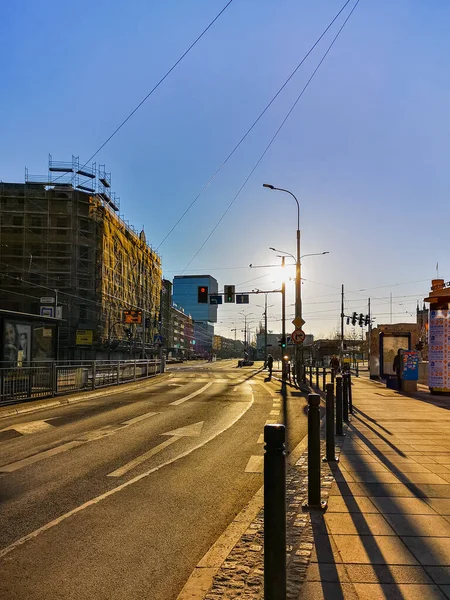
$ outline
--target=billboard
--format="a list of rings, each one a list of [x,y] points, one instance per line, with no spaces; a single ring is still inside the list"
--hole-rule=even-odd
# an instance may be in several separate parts
[[[429,387],[437,391],[450,392],[450,310],[430,310],[429,316],[428,343],[429,372],[428,379],[428,383]]]

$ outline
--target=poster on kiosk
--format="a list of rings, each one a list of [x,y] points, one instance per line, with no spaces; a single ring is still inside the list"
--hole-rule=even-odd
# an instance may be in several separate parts
[[[450,393],[450,310],[435,310],[431,309],[429,315],[429,343],[428,347],[429,365],[429,387],[434,391]]]

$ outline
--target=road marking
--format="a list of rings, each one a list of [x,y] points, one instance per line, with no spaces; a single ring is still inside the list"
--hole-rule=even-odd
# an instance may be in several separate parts
[[[167,385],[170,387],[174,387],[172,386],[180,387],[184,387],[182,386],[186,384],[172,383],[171,383]]]
[[[250,473],[263,473],[264,456],[262,455],[252,455],[249,460],[245,469],[245,472]]]
[[[259,437],[257,443],[259,444],[263,444],[264,442],[264,435],[262,432]]]
[[[280,412],[279,408],[278,410],[273,410],[270,412],[270,416],[274,416],[278,417]]]
[[[40,461],[44,459],[67,451],[73,448],[81,445],[86,442],[80,441],[73,441],[62,445],[18,461],[4,466],[0,467],[0,472],[6,473],[10,473],[29,465],[33,464]]]
[[[1,430],[0,432],[10,430],[14,430],[24,435],[33,434],[38,432],[47,430],[54,429],[54,426],[50,424],[43,420],[28,422],[10,426]]]
[[[177,400],[169,404],[172,405],[177,406],[195,397],[200,394],[211,386],[213,382],[210,381],[210,382],[205,385],[205,386],[193,393],[183,398]]]
[[[107,475],[109,477],[121,477],[126,473],[172,444],[182,437],[192,437],[200,435],[204,421],[197,423],[168,432],[160,435],[167,435],[171,437],[145,453],[137,457],[131,461]]]
[[[125,425],[131,425],[133,424],[141,421],[152,416],[159,414],[158,412],[149,412],[131,419],[123,422],[122,424]]]
[[[42,533],[56,526],[70,517],[81,512],[89,507],[99,503],[107,498],[140,481],[155,472],[189,455],[196,450],[204,446],[210,441],[230,428],[251,408],[254,403],[254,396],[252,392],[251,400],[245,410],[240,414],[226,427],[219,432],[212,434],[197,445],[173,458],[151,469],[92,499],[37,529],[17,540],[8,546],[0,550],[0,559],[20,546],[31,540],[36,538]]]
[[[271,419],[269,420],[267,420],[265,424],[265,425],[272,424],[277,424],[278,422],[277,420]]]
[[[172,437],[153,448],[149,451],[143,454],[116,470],[112,472],[107,475],[109,477],[120,477],[143,462],[144,462],[153,456],[180,439],[179,437]]]

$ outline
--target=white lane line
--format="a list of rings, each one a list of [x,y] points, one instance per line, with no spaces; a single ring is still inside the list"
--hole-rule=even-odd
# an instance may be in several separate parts
[[[0,550],[0,559],[18,547],[33,539],[37,538],[40,534],[56,526],[70,517],[98,503],[147,477],[153,473],[189,455],[196,450],[204,446],[210,441],[230,428],[251,408],[254,402],[254,396],[252,392],[251,400],[246,408],[226,427],[217,433],[213,433],[196,446],[157,466],[102,494],[92,499],[52,521],[17,540],[8,546]]]
[[[143,462],[144,462],[150,458],[154,455],[161,451],[175,442],[181,438],[175,436],[166,440],[157,446],[145,453],[136,458],[125,465],[107,475],[109,477],[120,477]]]
[[[245,469],[245,472],[250,473],[263,473],[264,456],[262,455],[252,455],[249,460]]]
[[[32,434],[41,431],[52,429],[54,429],[54,426],[42,420],[27,422],[25,423],[13,425],[3,429],[0,432],[11,430],[14,430],[24,435]]]
[[[272,416],[278,417],[280,412],[279,408],[278,410],[273,410],[271,411],[269,416],[270,416],[274,417]]]
[[[131,419],[126,421],[122,422],[123,425],[131,425],[133,424],[141,421],[152,416],[159,414],[158,412],[149,412]]]
[[[205,385],[205,386],[193,393],[183,398],[177,400],[169,404],[172,405],[177,406],[195,397],[203,392],[211,386],[213,382],[210,381],[210,382]]]
[[[6,473],[10,473],[29,465],[33,464],[42,460],[50,457],[67,451],[73,448],[81,445],[86,442],[80,441],[72,441],[57,447],[40,453],[7,465],[0,467],[0,472]]]
[[[182,437],[198,437],[201,433],[204,421],[189,425],[160,435],[169,435],[171,437],[145,453],[137,457],[123,466],[108,474],[109,477],[120,477],[143,462],[144,462],[150,458],[175,442]]]

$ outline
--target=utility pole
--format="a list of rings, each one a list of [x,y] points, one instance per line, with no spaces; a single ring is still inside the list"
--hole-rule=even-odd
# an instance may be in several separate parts
[[[370,376],[370,365],[371,345],[371,333],[372,329],[371,310],[371,302],[369,297],[368,302],[368,314],[369,318],[368,331],[368,360],[369,378]]]
[[[343,362],[344,344],[344,284],[342,284],[341,293],[341,330],[340,351],[340,359],[341,369],[342,367]]]
[[[268,321],[267,313],[267,309],[268,307],[267,302],[268,298],[268,294],[266,292],[265,297],[265,310],[264,315],[265,319],[264,330],[264,341],[265,339],[264,346],[264,363],[266,366],[267,362],[267,343],[268,339],[267,330],[267,319]]]
[[[282,339],[286,340],[285,319],[286,308],[285,295],[285,282],[283,277],[282,288],[281,287],[282,298]],[[282,380],[285,381],[286,379],[286,362],[283,355],[284,353],[283,348],[281,348],[282,354]],[[284,270],[285,264],[285,258],[283,255],[282,260],[282,267]]]

